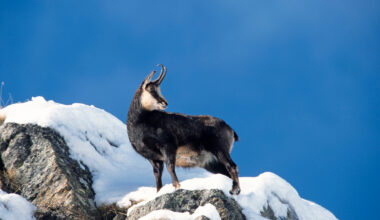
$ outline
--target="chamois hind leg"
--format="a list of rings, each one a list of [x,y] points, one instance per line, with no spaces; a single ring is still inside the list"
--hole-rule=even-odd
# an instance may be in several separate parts
[[[224,165],[226,169],[229,173],[231,178],[233,181],[233,185],[231,191],[230,189],[230,194],[237,195],[240,193],[239,178],[239,173],[237,165],[234,163],[229,154],[225,152],[219,151],[216,156],[223,165],[224,163]]]
[[[149,161],[152,165],[155,178],[156,183],[157,193],[162,187],[162,179],[163,165],[163,161],[153,160],[149,160]]]

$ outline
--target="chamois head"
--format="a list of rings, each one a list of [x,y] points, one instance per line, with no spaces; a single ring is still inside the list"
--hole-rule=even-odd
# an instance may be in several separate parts
[[[157,64],[161,67],[161,71],[159,76],[156,80],[152,81],[152,79],[156,71],[155,70],[150,73],[145,79],[141,85],[141,92],[140,101],[141,105],[144,109],[149,111],[158,110],[163,110],[167,108],[168,103],[166,99],[162,96],[161,92],[160,85],[164,78],[167,72],[166,67],[161,64]]]

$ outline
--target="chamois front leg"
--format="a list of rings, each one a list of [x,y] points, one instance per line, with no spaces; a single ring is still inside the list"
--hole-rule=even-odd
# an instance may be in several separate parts
[[[153,160],[149,160],[152,165],[155,178],[156,183],[157,193],[162,187],[162,179],[163,165],[163,161]]]
[[[173,147],[169,145],[165,150],[164,154],[165,156],[165,161],[166,167],[171,177],[173,186],[176,188],[174,189],[178,189],[180,188],[180,184],[175,172],[176,153],[176,149]]]

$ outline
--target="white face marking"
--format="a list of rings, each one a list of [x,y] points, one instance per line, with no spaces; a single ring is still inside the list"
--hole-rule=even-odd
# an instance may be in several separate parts
[[[166,108],[161,104],[159,104],[155,98],[147,91],[144,88],[142,93],[140,101],[143,108],[149,111],[158,110],[163,110]]]

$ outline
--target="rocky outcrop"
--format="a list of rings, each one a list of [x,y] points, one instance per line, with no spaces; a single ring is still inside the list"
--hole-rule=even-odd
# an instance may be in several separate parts
[[[165,209],[177,212],[190,212],[191,215],[198,207],[209,203],[215,206],[222,220],[228,220],[232,219],[237,220],[246,218],[242,212],[242,209],[234,199],[225,195],[221,190],[214,189],[208,190],[192,190],[194,191],[180,189],[172,193],[162,195],[147,203],[145,205],[139,206],[132,210],[127,219],[124,214],[115,216],[114,220],[128,219],[129,220],[136,220],[148,214],[153,211]],[[276,217],[271,206],[268,205],[264,207],[260,214],[264,218],[272,220],[297,220],[299,219],[293,207],[285,201],[279,201],[288,206],[287,215],[286,217]],[[206,216],[202,216],[198,219],[208,219]]]
[[[171,193],[162,195],[142,206],[137,207],[131,211],[130,215],[128,216],[128,220],[136,220],[144,216],[153,211],[158,210],[165,209],[170,210],[176,212],[189,212],[192,214],[198,207],[209,203],[215,206],[222,220],[227,220],[232,219],[237,220],[241,220],[246,219],[242,212],[242,209],[235,200],[227,196],[220,190],[213,189],[209,190],[196,190],[192,191],[181,189]]]
[[[226,195],[220,190],[215,189],[203,190],[187,190],[181,189],[174,192],[162,195],[149,202],[133,209],[127,217],[127,210],[119,207],[114,204],[97,208],[94,201],[95,194],[92,188],[92,177],[90,171],[85,165],[70,158],[69,149],[64,139],[57,132],[52,129],[30,124],[24,124],[7,123],[0,126],[0,187],[3,191],[18,193],[37,207],[35,215],[36,219],[109,219],[120,220],[124,219],[135,220],[147,215],[153,211],[164,209],[182,213],[187,212],[193,214],[196,209],[209,203],[214,206],[222,219],[246,219],[239,204],[232,198]],[[288,207],[287,217],[276,217],[272,207],[268,205],[260,213],[262,217],[273,220],[298,220],[297,215],[291,205],[274,195],[280,202]],[[196,219],[209,219],[204,216],[200,216]]]
[[[37,207],[37,211],[35,215],[37,219],[93,219],[97,214],[94,198],[95,194],[91,187],[92,183],[92,177],[88,169],[84,164],[80,164],[69,157],[69,149],[64,140],[58,133],[51,129],[29,124],[24,125],[8,123],[0,126],[0,168],[1,172],[0,177],[0,185],[2,189],[11,192],[15,192],[21,195]]]

